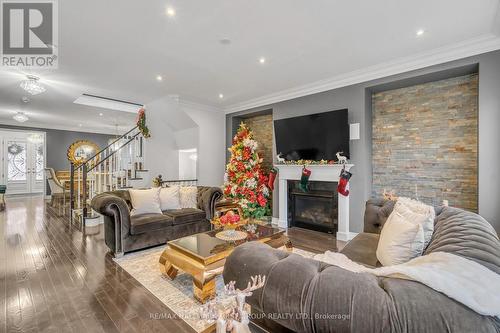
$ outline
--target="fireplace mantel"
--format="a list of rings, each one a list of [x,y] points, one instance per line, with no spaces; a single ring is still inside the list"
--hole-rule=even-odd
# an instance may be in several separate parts
[[[278,225],[283,228],[288,228],[288,185],[287,180],[300,180],[302,167],[304,166],[298,165],[277,164],[273,166],[278,169],[279,189],[279,214]],[[330,165],[308,165],[307,168],[312,171],[309,181],[321,181],[338,182],[340,173],[344,165],[338,164],[332,164]],[[338,230],[336,236],[338,240],[347,241],[351,238],[349,230],[349,198],[339,194],[338,199]],[[346,171],[349,171],[354,165],[352,164],[345,164]]]

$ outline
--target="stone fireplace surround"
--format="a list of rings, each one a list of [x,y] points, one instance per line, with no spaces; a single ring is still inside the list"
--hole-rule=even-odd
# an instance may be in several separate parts
[[[293,165],[277,164],[273,165],[278,169],[279,195],[279,211],[278,226],[284,228],[288,228],[288,180],[300,180],[302,167],[304,166],[298,165]],[[346,241],[352,239],[356,234],[349,232],[349,198],[338,194],[338,228],[336,236],[337,240]],[[306,167],[312,171],[309,181],[315,181],[338,182],[340,173],[343,166],[338,164],[331,165],[310,165]],[[345,167],[348,172],[354,165],[352,164],[346,164]]]

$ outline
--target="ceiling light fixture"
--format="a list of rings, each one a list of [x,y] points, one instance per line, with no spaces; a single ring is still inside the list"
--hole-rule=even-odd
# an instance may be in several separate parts
[[[163,79],[161,75],[159,75],[156,77],[157,81],[161,82]]]
[[[224,96],[221,92],[219,95],[220,100],[221,99],[225,98],[224,97]]]
[[[12,118],[18,122],[23,123],[29,120],[28,116],[22,112],[17,112]]]
[[[176,12],[175,11],[172,7],[168,7],[166,11],[167,15],[171,17],[175,16]]]
[[[35,76],[29,75],[27,75],[27,80],[22,81],[20,85],[20,87],[32,95],[36,95],[45,92],[46,90],[39,82],[39,78]]]
[[[266,62],[266,58],[264,57],[260,57],[259,59],[259,63],[262,64],[264,64]]]
[[[84,126],[82,124],[78,124],[79,128],[80,127]]]
[[[422,36],[425,32],[426,31],[422,29],[418,29],[420,30],[417,30],[416,35],[418,36]]]
[[[99,117],[100,115],[102,118],[103,114],[104,113],[99,113]]]

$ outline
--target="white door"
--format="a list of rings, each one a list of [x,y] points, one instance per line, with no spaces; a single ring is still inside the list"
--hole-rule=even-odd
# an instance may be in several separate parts
[[[45,142],[45,137],[44,133],[6,131],[2,131],[0,134],[2,138],[2,147],[0,151],[2,155],[2,183],[7,185],[7,194],[24,194],[43,193],[44,189]]]

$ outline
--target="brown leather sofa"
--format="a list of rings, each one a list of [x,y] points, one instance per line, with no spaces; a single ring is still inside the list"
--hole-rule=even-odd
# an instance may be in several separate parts
[[[246,299],[254,313],[253,320],[264,326],[271,332],[338,332],[500,332],[500,319],[480,315],[462,304],[418,282],[394,278],[380,277],[367,273],[354,273],[335,266],[276,249],[256,242],[250,242],[237,247],[226,261],[223,274],[225,282],[236,281],[236,287],[242,290],[253,275],[266,275],[265,286]],[[453,207],[441,207],[436,209],[435,229],[431,240],[423,255],[438,251],[451,253],[476,262],[500,275],[500,241],[493,227],[479,215]],[[375,253],[381,228],[392,210],[395,203],[383,200],[369,200],[366,206],[364,232],[355,237],[341,252],[353,260],[368,266],[379,266]]]
[[[128,252],[166,243],[167,241],[210,230],[210,221],[214,215],[216,201],[222,197],[222,191],[216,187],[210,187],[198,186],[198,192],[197,199],[198,207],[163,211],[163,214],[142,214],[130,217],[132,207],[128,190],[119,190],[96,195],[91,202],[91,207],[96,211],[104,216],[104,222],[105,242],[114,254],[118,257]]]

